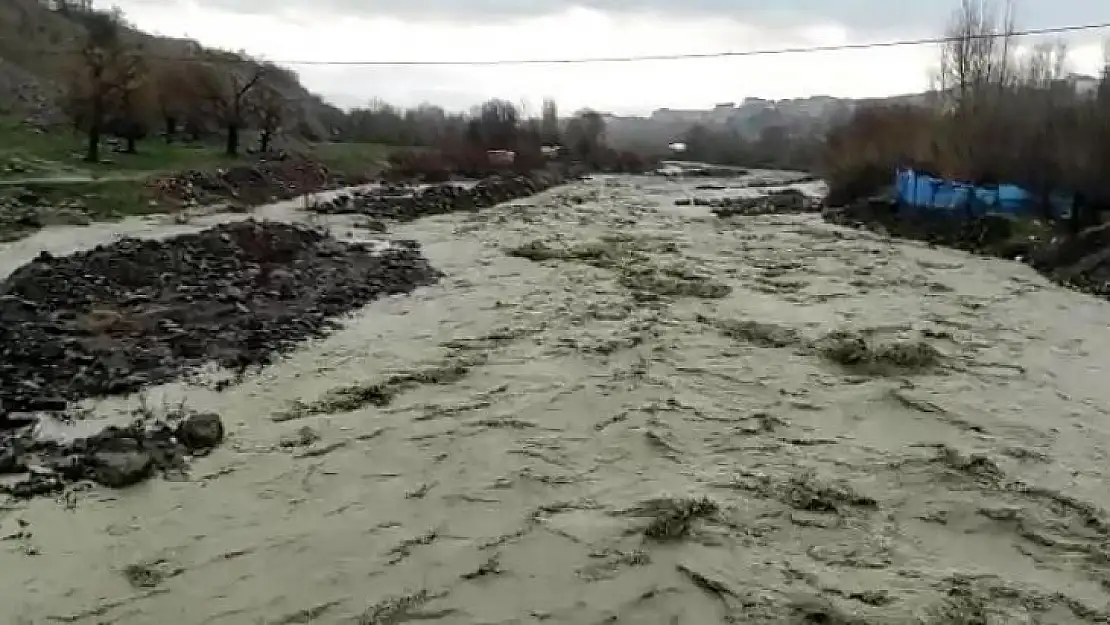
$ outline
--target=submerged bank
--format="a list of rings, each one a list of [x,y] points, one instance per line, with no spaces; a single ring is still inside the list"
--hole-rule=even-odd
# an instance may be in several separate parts
[[[953,216],[901,211],[891,202],[885,199],[859,200],[847,206],[826,207],[822,212],[826,220],[835,224],[874,230],[897,237],[922,241],[983,255],[1026,263],[1056,283],[1088,293],[1104,297],[1110,296],[1110,224],[1089,227],[1076,232],[1062,224],[1053,224],[1029,218],[1014,219],[1002,216],[991,216],[969,219]]]
[[[1107,618],[1105,450],[1110,442],[1102,366],[1109,304],[1052,286],[1026,267],[831,226],[810,215],[715,218],[703,207],[674,205],[684,186],[657,179],[604,176],[480,212],[437,216],[393,227],[387,238],[415,239],[443,280],[407,295],[372,302],[337,332],[224,390],[175,383],[148,391],[147,402],[218,411],[227,423],[227,444],[194,463],[191,482],[155,481],[125,492],[73,487],[62,497],[9,505],[1,519],[0,603],[16,622],[362,623],[655,622],[840,623],[1101,622]],[[362,216],[327,215],[336,237],[368,236]],[[134,407],[134,398],[103,400],[89,406],[102,413]],[[269,216],[315,220],[287,206]]]

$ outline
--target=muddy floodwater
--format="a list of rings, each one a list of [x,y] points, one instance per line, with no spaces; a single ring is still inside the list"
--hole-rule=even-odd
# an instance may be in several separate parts
[[[693,191],[689,181],[611,177],[569,185],[480,213],[430,218],[393,228],[389,236],[416,239],[445,278],[439,285],[374,303],[334,334],[226,390],[183,384],[150,389],[143,402],[180,402],[224,415],[229,441],[193,464],[189,481],[155,480],[120,492],[76,487],[61,497],[4,503],[0,516],[0,622],[19,624],[361,624],[672,623],[1096,623],[1110,619],[1110,492],[1106,478],[1110,440],[1110,304],[1051,285],[1024,266],[825,225],[813,214],[716,220],[701,208],[673,204]],[[46,247],[57,253],[108,240],[113,232],[157,234],[181,231],[230,217],[210,216],[184,226],[119,225],[48,231],[0,250],[5,273]],[[357,217],[324,220],[343,236],[383,236],[360,230]],[[95,403],[104,416],[141,401],[132,396]],[[296,202],[261,210],[263,216],[297,218]],[[925,361],[890,355],[898,344],[916,344]]]

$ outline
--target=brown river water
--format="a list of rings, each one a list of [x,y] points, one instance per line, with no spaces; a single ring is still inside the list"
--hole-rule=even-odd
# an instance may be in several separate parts
[[[562,624],[863,623],[1110,623],[1110,492],[1108,488],[1110,304],[1051,285],[1024,266],[833,227],[810,215],[718,219],[672,201],[689,193],[690,181],[611,177],[570,185],[484,212],[433,218],[394,228],[392,236],[417,239],[446,277],[440,285],[372,304],[335,334],[225,391],[185,383],[152,389],[142,399],[218,410],[228,423],[229,441],[212,455],[195,460],[189,481],[156,480],[121,492],[77,487],[62,498],[0,505],[0,622],[13,624],[226,625],[330,623]],[[940,354],[936,367],[918,371],[846,370],[814,346],[834,329],[862,332],[872,341],[923,340]],[[0,248],[0,267],[7,272],[44,248],[58,253],[111,240],[114,234],[168,235],[233,217],[213,215],[183,226],[140,222],[51,230]],[[389,401],[333,402],[336,387],[364,387],[393,377]],[[505,251],[539,241],[564,252],[532,260]],[[362,235],[355,217],[326,219],[341,235]],[[260,209],[270,218],[299,218],[295,202]],[[95,404],[105,415],[141,400],[133,396]]]

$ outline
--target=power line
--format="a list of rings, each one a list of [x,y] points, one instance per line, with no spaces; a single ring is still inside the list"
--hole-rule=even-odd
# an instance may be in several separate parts
[[[812,53],[941,44],[969,40],[998,39],[1008,37],[1025,37],[1099,30],[1110,28],[1110,22],[1024,30],[1005,33],[993,33],[897,40],[877,42],[738,51],[723,51],[717,52],[620,56],[565,59],[457,60],[429,61],[273,61],[280,65],[307,66],[317,65],[334,66],[476,66],[625,63],[647,61],[670,61],[715,58],[746,57]]]
[[[803,54],[944,44],[968,40],[982,40],[1015,37],[1025,37],[1101,30],[1110,28],[1110,22],[1032,29],[1010,32],[895,40],[876,42],[736,51],[595,57],[578,58],[474,60],[275,60],[242,58],[238,59],[221,56],[187,56],[143,55],[147,58],[171,61],[225,63],[229,64],[265,62],[286,66],[338,66],[391,67],[494,66],[606,64],[654,61],[674,61],[717,58],[730,58]],[[56,55],[75,54],[80,52],[73,50],[43,50],[36,53]]]

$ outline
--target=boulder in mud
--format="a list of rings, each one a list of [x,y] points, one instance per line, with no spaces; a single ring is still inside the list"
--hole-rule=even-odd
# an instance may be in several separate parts
[[[223,441],[225,433],[222,420],[218,414],[212,413],[195,413],[187,416],[177,427],[175,433],[177,440],[190,451],[205,450],[215,447]]]
[[[187,471],[188,457],[210,450],[224,440],[224,425],[219,415],[178,408],[159,415],[147,409],[135,410],[134,421],[125,426],[108,426],[88,435],[76,437],[44,437],[34,423],[0,433],[0,459],[4,459],[0,473],[25,477],[0,490],[16,497],[28,497],[55,492],[71,482],[90,481],[108,488],[125,488],[142,482],[158,474],[179,475]],[[48,419],[63,426],[79,416],[58,417],[42,415],[41,419]]]

